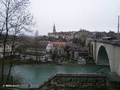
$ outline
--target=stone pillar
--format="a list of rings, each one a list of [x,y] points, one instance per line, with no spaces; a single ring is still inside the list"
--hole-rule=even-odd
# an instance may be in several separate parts
[[[107,46],[108,54],[110,67],[111,71],[110,69],[111,72],[115,72],[115,47],[113,45],[112,47],[110,46],[111,47]]]
[[[93,43],[93,58],[96,63],[96,52],[97,54],[96,49],[97,51],[96,46],[97,42],[95,40]]]

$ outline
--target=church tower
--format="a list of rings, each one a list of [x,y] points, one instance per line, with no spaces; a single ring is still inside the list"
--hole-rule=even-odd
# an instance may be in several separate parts
[[[57,32],[56,31],[55,25],[54,23],[53,29],[53,33]]]

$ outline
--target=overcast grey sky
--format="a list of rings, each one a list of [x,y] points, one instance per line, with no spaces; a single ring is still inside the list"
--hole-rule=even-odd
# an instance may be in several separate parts
[[[39,35],[47,35],[48,32],[52,32],[53,28],[53,24],[55,23],[57,32],[62,31],[77,31],[81,29],[79,28],[85,29],[91,31],[107,31],[111,30],[117,32],[118,16],[119,14],[120,16],[120,0],[30,0],[31,2],[31,12],[34,16],[35,17],[35,21],[37,21],[37,27],[33,29],[40,31],[39,32]]]

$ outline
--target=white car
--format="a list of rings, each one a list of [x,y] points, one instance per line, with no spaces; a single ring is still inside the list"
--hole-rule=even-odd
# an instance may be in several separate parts
[[[52,62],[52,59],[49,59],[46,61],[51,62]]]

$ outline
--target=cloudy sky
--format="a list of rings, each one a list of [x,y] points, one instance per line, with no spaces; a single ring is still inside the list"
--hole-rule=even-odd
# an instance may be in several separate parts
[[[58,32],[63,31],[77,31],[81,29],[81,28],[84,29],[91,31],[107,31],[111,30],[117,32],[118,16],[119,14],[120,16],[120,0],[30,0],[31,2],[31,8],[30,10],[31,12],[34,16],[35,20],[37,23],[37,27],[33,29],[40,31],[39,32],[39,35],[46,35],[49,33],[47,32],[52,32],[54,23],[55,23],[56,27],[56,29]]]

